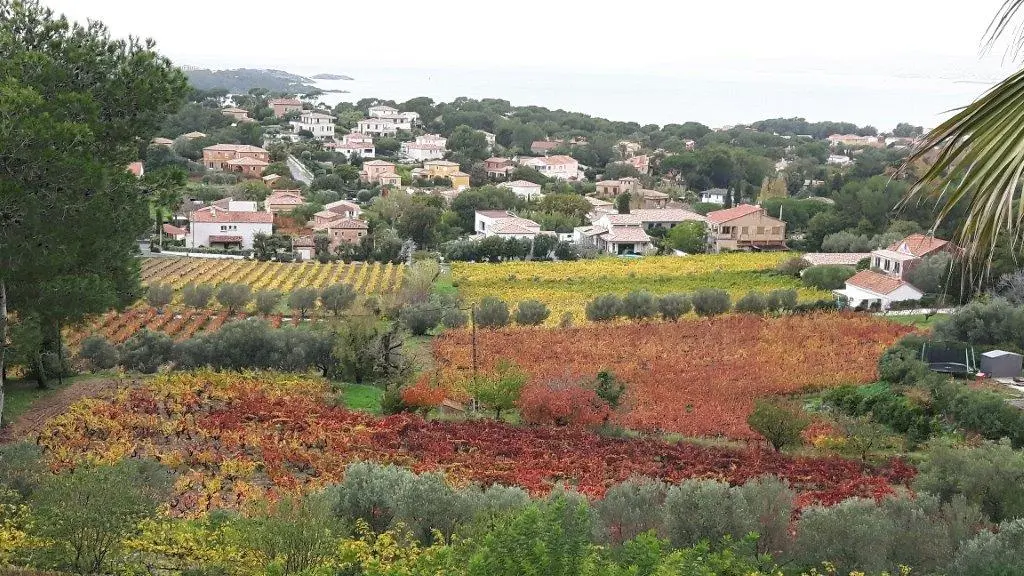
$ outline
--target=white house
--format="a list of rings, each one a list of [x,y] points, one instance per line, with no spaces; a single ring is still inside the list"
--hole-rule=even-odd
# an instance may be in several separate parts
[[[671,229],[678,224],[689,221],[706,223],[708,219],[704,216],[688,210],[677,208],[660,208],[658,209],[641,209],[631,210],[631,214],[639,218],[644,228],[648,230],[655,228]]]
[[[574,229],[574,239],[578,244],[595,247],[601,252],[611,254],[642,254],[651,250],[653,246],[651,239],[645,231],[641,218],[634,214],[604,214],[591,227],[581,227]]]
[[[421,162],[443,159],[445,152],[445,146],[431,143],[407,142],[403,142],[400,147],[402,156],[414,161]]]
[[[475,212],[475,224],[474,228],[477,234],[484,237],[496,236],[533,239],[540,231],[540,225],[531,220],[517,217],[513,213],[503,210],[484,210]]]
[[[862,270],[847,280],[844,289],[834,291],[837,297],[846,305],[852,308],[860,307],[867,309],[875,307],[881,310],[888,309],[893,302],[920,300],[923,295],[922,291],[900,278],[868,270]]]
[[[212,206],[191,212],[187,246],[192,247],[214,247],[252,249],[254,236],[259,233],[272,234],[274,214],[264,211],[233,211]]]
[[[509,189],[518,196],[527,199],[544,197],[541,191],[541,185],[531,182],[523,180],[517,180],[515,181],[499,183],[497,187]]]
[[[375,158],[375,147],[371,139],[371,143],[351,142],[342,141],[334,143],[330,146],[325,146],[325,148],[333,149],[335,152],[349,156],[353,155],[365,159],[371,159]]]
[[[724,205],[729,191],[725,189],[717,188],[706,190],[699,193],[699,200],[703,203],[712,203],[720,205]]]
[[[553,156],[530,158],[523,161],[522,165],[531,167],[537,170],[547,177],[565,180],[579,180],[582,176],[578,161],[569,156],[563,155],[553,155]]]
[[[385,137],[395,137],[399,128],[395,122],[389,119],[379,118],[370,118],[357,121],[356,127],[352,130],[361,134],[367,134]]]
[[[311,132],[316,139],[334,138],[335,133],[334,116],[310,110],[301,112],[299,120],[290,121],[295,133],[304,130]]]
[[[386,105],[378,105],[374,106],[371,106],[368,110],[369,117],[374,118],[379,118],[395,116],[399,113],[399,109]]]
[[[369,107],[368,112],[370,119],[387,120],[394,124],[397,129],[409,131],[419,122],[419,114],[415,112],[401,112],[395,108],[384,105]]]
[[[827,164],[832,165],[843,166],[847,166],[853,163],[852,159],[848,156],[844,155],[829,154],[827,161]]]

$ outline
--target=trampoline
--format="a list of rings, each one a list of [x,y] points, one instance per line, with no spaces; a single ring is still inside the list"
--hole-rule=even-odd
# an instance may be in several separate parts
[[[969,376],[978,372],[973,347],[962,343],[939,343],[922,343],[921,360],[925,362],[930,370],[935,372],[959,376]]]

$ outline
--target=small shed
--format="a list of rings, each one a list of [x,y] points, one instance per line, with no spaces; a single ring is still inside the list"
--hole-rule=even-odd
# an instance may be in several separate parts
[[[999,350],[992,350],[981,355],[980,370],[991,378],[1010,378],[1020,376],[1022,371],[1022,355],[1015,353]]]

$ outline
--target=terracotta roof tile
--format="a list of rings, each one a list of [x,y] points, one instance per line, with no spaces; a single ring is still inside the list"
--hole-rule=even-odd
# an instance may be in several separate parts
[[[229,211],[215,208],[213,209],[197,210],[192,213],[190,221],[200,223],[260,223],[273,224],[273,214],[264,211],[254,212]]]
[[[683,209],[675,208],[664,208],[662,209],[642,209],[632,210],[631,214],[640,218],[642,222],[675,222],[692,221],[705,222],[706,218],[700,214]]]
[[[894,244],[888,248],[890,250],[907,253],[917,257],[923,257],[943,249],[948,243],[948,241],[922,234],[912,234],[901,241]]]
[[[751,214],[759,212],[763,209],[758,205],[742,204],[741,205],[721,210],[713,211],[707,214],[708,221],[719,223],[723,223]]]
[[[879,294],[888,294],[907,284],[898,278],[879,273],[869,270],[862,270],[847,280],[847,284],[853,286],[872,292]]]

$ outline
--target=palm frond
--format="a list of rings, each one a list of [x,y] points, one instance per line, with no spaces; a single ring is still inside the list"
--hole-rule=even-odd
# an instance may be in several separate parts
[[[982,96],[926,135],[905,163],[904,168],[932,156],[938,150],[935,161],[908,192],[904,203],[932,200],[935,204],[937,228],[958,206],[967,209],[954,238],[966,259],[984,269],[988,267],[997,242],[1008,233],[1014,242],[1020,240],[1021,225],[1024,220],[1024,204],[1017,202],[1020,195],[1019,184],[1024,171],[1024,70],[1020,70],[994,86]],[[1015,0],[1015,4],[1024,5],[1024,0]]]
[[[986,30],[982,43],[984,52],[990,50],[998,39],[1004,35],[1011,27],[1018,13],[1024,5],[1024,0],[1005,0]],[[1024,46],[1024,28],[1018,25],[1015,30],[1007,53],[1015,60]]]

